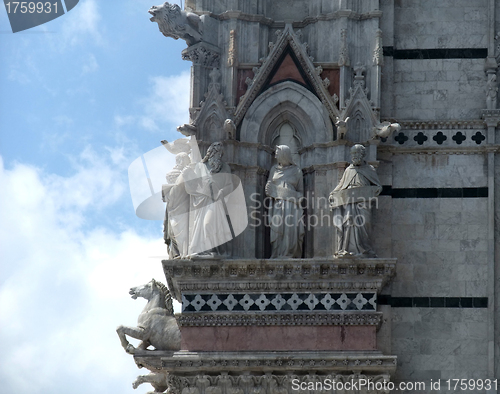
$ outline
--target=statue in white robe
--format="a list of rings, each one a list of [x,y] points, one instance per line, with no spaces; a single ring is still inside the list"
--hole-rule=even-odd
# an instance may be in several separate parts
[[[374,167],[364,162],[365,150],[364,145],[356,144],[351,149],[352,163],[345,171],[338,185],[330,194],[329,198],[333,213],[333,222],[336,229],[336,257],[347,257],[351,256],[366,257],[377,257],[371,245],[370,233],[371,227],[371,201],[382,192],[382,187]]]
[[[272,259],[281,258],[302,258],[302,248],[305,231],[302,219],[303,211],[300,204],[303,197],[303,176],[302,171],[298,166],[293,163],[291,151],[289,147],[285,145],[280,145],[276,147],[276,158],[279,164],[272,166],[265,189],[266,195],[274,200],[270,209],[270,223],[271,235]]]

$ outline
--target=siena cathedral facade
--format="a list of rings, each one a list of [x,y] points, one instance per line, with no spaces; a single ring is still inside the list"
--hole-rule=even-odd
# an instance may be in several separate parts
[[[202,255],[178,251],[162,262],[169,296],[182,303],[182,312],[171,317],[170,345],[156,345],[146,337],[143,348],[128,349],[137,364],[150,370],[134,384],[151,383],[155,392],[186,393],[386,393],[399,391],[400,383],[423,382],[424,386],[407,386],[409,392],[496,392],[500,371],[500,143],[497,72],[500,59],[500,2],[487,0],[186,0],[183,8],[167,3],[149,9],[168,46],[171,38],[186,40],[186,48],[178,55],[191,63],[190,122],[179,126],[179,138],[190,135],[207,161],[189,165],[194,174],[207,168],[210,179],[213,154],[237,180],[246,227],[236,230],[237,213],[232,212],[226,192],[210,189],[213,201],[221,197],[220,212],[225,212],[231,232],[223,251]],[[170,242],[194,242],[189,229],[185,241],[176,230],[175,213],[181,199],[168,193],[174,189],[185,196],[186,226],[206,226],[214,213],[192,220],[194,195],[175,178],[165,194]],[[280,228],[268,222],[287,210],[293,214],[293,224]],[[363,226],[347,225],[354,211],[363,221]],[[374,200],[361,207],[360,195]],[[163,330],[158,321],[148,330]]]

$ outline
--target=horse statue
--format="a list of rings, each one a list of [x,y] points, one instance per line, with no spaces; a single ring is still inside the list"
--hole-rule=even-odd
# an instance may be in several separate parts
[[[157,350],[169,350],[173,351],[180,350],[181,344],[181,335],[175,318],[173,315],[173,308],[171,295],[167,287],[153,278],[150,282],[144,285],[131,288],[129,292],[134,300],[138,297],[145,298],[148,302],[138,318],[138,327],[119,326],[116,330],[121,342],[121,344],[127,353],[134,354],[137,349],[141,350],[145,350],[151,345]],[[136,349],[133,345],[129,343],[126,337],[127,335],[131,337],[142,341]]]

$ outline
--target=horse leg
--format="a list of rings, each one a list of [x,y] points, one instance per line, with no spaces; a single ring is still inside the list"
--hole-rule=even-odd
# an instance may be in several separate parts
[[[131,337],[139,340],[143,340],[144,334],[144,329],[137,327],[138,328],[123,326],[119,326],[116,330],[121,342],[122,346],[126,351],[128,353],[133,354],[136,348],[128,342],[126,338],[127,335]]]
[[[150,347],[150,343],[149,340],[145,340],[141,342],[137,347],[137,349],[142,350],[146,350],[149,345]]]

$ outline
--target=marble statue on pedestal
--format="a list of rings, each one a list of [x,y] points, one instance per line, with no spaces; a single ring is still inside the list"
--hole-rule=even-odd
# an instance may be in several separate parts
[[[198,163],[184,171],[182,175],[182,180],[186,192],[190,197],[189,234],[189,256],[195,257],[225,256],[224,244],[234,238],[234,232],[225,199],[234,189],[230,166],[222,161],[223,151],[222,143],[216,141],[208,149],[205,157]]]
[[[148,283],[144,285],[131,288],[129,292],[134,300],[138,297],[146,298],[148,302],[139,316],[137,327],[119,326],[116,330],[122,345],[127,353],[134,354],[137,350],[146,350],[148,346],[152,346],[157,350],[179,350],[181,345],[181,336],[180,331],[173,313],[172,299],[169,291],[165,285],[153,279]],[[133,345],[128,342],[126,335],[142,341],[136,349]]]
[[[330,205],[333,210],[333,222],[336,229],[336,257],[377,257],[372,247],[370,238],[371,216],[371,209],[370,205],[373,199],[381,193],[382,187],[374,167],[364,162],[365,150],[364,145],[356,144],[351,149],[352,164],[346,169],[339,183],[329,196]]]
[[[166,205],[166,209],[164,223],[164,240],[168,247],[170,259],[178,258],[183,254],[185,255],[187,250],[188,226],[186,220],[179,220],[182,214],[189,211],[189,200],[183,197],[184,193],[182,184],[176,183],[182,172],[191,162],[188,153],[182,151],[176,155],[176,164],[172,170],[166,176],[167,180],[167,184],[162,186],[162,198]],[[162,141],[165,147],[165,141]]]
[[[302,220],[303,210],[300,205],[303,197],[303,179],[302,170],[293,162],[290,148],[285,145],[278,145],[275,152],[278,163],[272,167],[269,176],[265,189],[266,196],[273,199],[272,205],[270,209],[270,221],[272,253],[271,258],[301,258],[303,241],[305,232]]]

